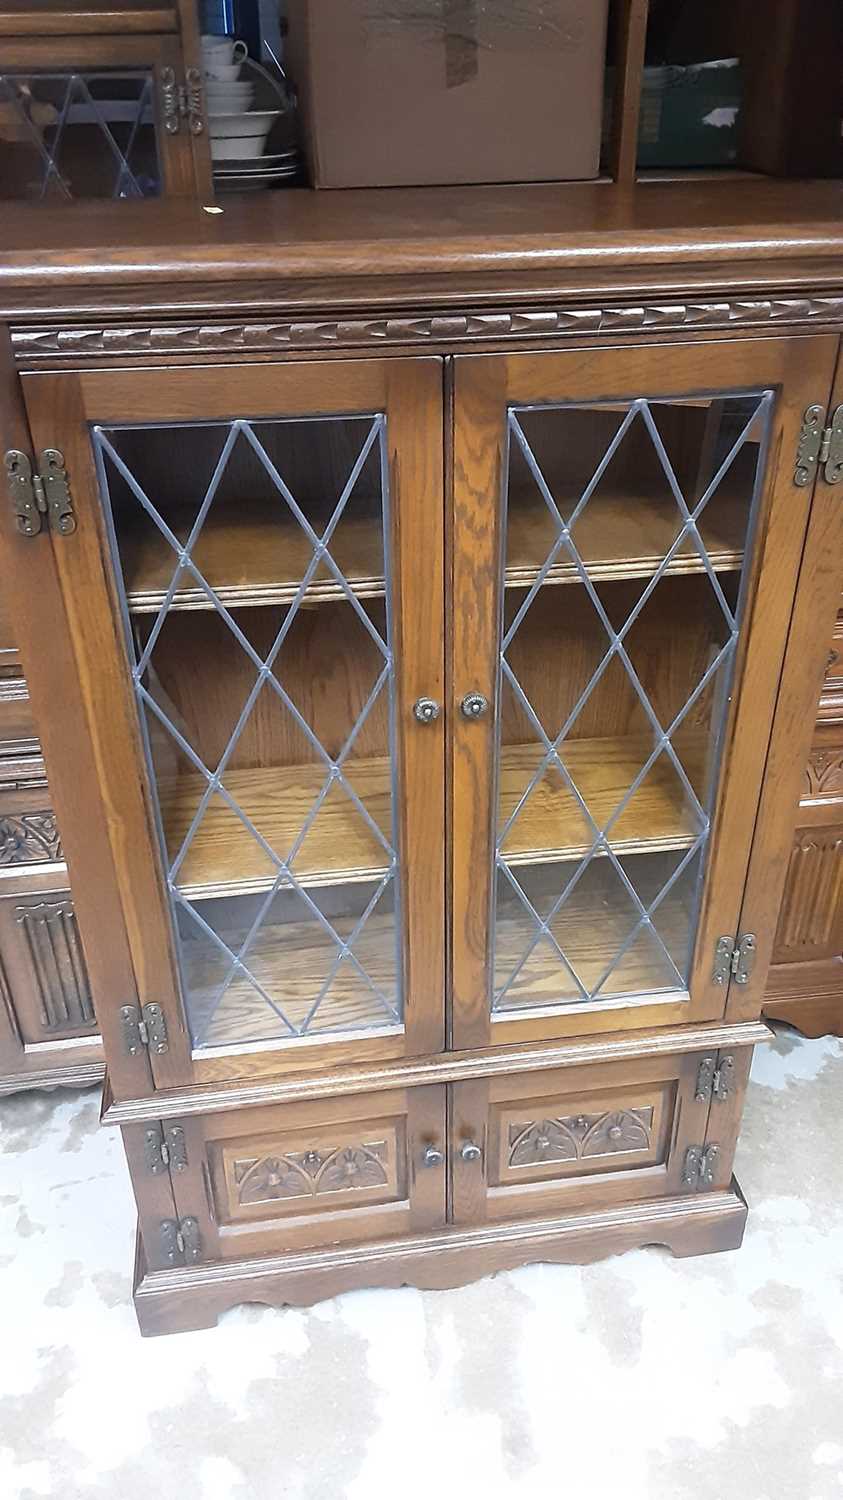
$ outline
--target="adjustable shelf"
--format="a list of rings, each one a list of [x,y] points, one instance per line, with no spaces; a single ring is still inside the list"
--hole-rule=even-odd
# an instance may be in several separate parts
[[[277,867],[220,795],[214,793],[174,880],[189,901],[251,894],[271,889],[278,874]],[[312,887],[365,882],[381,878],[390,867],[387,852],[349,796],[337,784],[330,789],[292,864],[296,878],[302,886]],[[327,770],[321,763],[301,766],[232,770],[222,778],[228,792],[282,859],[288,855],[327,779]],[[159,786],[163,826],[171,858],[175,858],[187,834],[206,783],[200,775],[191,773],[172,781],[162,777]],[[391,843],[391,799],[389,762],[386,758],[350,761],[345,769],[356,793],[387,842]]]
[[[652,577],[682,529],[683,521],[677,506],[669,496],[655,495],[644,490],[601,490],[590,498],[574,527],[573,538],[592,581]],[[511,587],[530,585],[535,580],[558,535],[558,528],[538,491],[511,490],[507,522],[506,584]],[[698,523],[714,571],[738,571],[743,563],[750,499],[745,486],[735,486],[731,492],[721,486],[706,506]],[[701,573],[706,570],[701,554],[691,538],[687,536],[664,570],[664,575]],[[564,545],[542,582],[550,584],[579,583],[579,574]]]
[[[588,993],[600,983],[612,955],[617,952],[630,934],[636,918],[626,905],[622,908],[617,898],[617,877],[612,882],[606,862],[602,863],[608,877],[604,899],[598,901],[593,887],[576,886],[550,925],[554,937]],[[581,996],[554,948],[541,938],[495,1009],[501,1015],[520,1010],[579,1003]],[[603,1000],[617,995],[644,996],[682,991],[657,940],[645,931],[637,935],[600,992]],[[536,929],[515,896],[512,902],[498,908],[495,929],[495,990],[505,983],[522,959]],[[659,933],[681,971],[689,937],[689,913],[681,895],[670,892],[658,907],[653,917]]]
[[[292,603],[312,556],[312,547],[298,523],[249,500],[208,516],[192,554],[197,567],[227,608]],[[599,492],[587,503],[573,535],[593,581],[651,577],[682,528],[678,507],[669,499],[640,492]],[[134,614],[157,613],[166,599],[177,557],[161,533],[148,523],[143,527],[125,528],[120,543],[129,610]],[[509,503],[506,587],[523,587],[533,583],[558,534],[551,516],[539,494],[515,490]],[[340,522],[329,551],[357,598],[376,598],[385,596],[383,533],[380,518],[349,513]],[[706,507],[700,523],[711,565],[717,571],[737,571],[742,566],[749,506],[746,488],[736,486],[733,492],[719,490]],[[169,608],[180,610],[212,609],[214,604],[189,571],[184,569]],[[305,594],[309,604],[346,598],[345,589],[323,562]],[[687,537],[664,570],[665,575],[703,573],[706,567],[694,542]],[[564,547],[544,581],[557,584],[578,583],[578,572]],[[176,533],[188,534],[194,515],[168,518]]]
[[[220,795],[213,794],[177,874],[176,885],[189,901],[265,892],[275,883],[277,867]],[[305,888],[369,882],[382,878],[389,868],[388,854],[350,797],[337,784],[329,791],[292,864],[297,881]],[[233,770],[223,776],[226,789],[282,859],[288,855],[325,782],[326,768],[316,765]],[[553,863],[583,857],[592,845],[585,818],[557,772],[550,771],[533,791],[506,839],[503,855],[512,866]],[[662,753],[611,830],[611,845],[619,855],[690,847],[699,830],[684,802],[679,776]],[[608,821],[649,756],[651,744],[641,737],[568,741],[560,753],[599,827]],[[345,768],[352,786],[387,842],[392,843],[390,765],[386,757],[350,761]],[[158,783],[167,848],[173,859],[185,839],[206,783],[194,773]],[[537,746],[503,746],[501,754],[501,819],[508,819],[543,756]],[[685,734],[679,759],[699,796],[705,768],[706,737]]]
[[[263,502],[245,500],[235,507],[223,507],[208,516],[192,553],[196,566],[227,607],[252,606],[293,602],[312,557],[312,547],[305,533],[289,512],[285,518],[280,500],[275,512]],[[124,528],[120,545],[129,609],[136,614],[157,612],[165,600],[177,561],[173,548],[149,520],[142,527]],[[383,537],[381,519],[349,511],[340,519],[330,550],[333,558],[357,597],[383,597],[385,593]],[[212,609],[214,605],[189,571],[184,569],[170,609]],[[308,603],[346,598],[345,590],[327,566],[321,562],[307,592]],[[195,512],[166,517],[176,533],[187,536],[195,518]]]
[[[551,765],[524,805],[504,841],[502,856],[510,866],[553,863],[582,858],[592,847],[593,838],[587,820],[561,776]],[[689,848],[700,831],[686,804],[679,776],[663,751],[611,828],[608,837],[615,854],[621,855]],[[558,750],[561,757],[598,827],[606,825],[648,759],[653,743],[639,736],[614,738],[568,740]],[[538,746],[504,746],[500,757],[500,828],[504,826],[546,753]],[[685,733],[677,753],[692,786],[700,797],[705,772],[707,736]]]
[[[234,978],[214,1014],[210,1014],[220,986],[220,960],[207,945],[187,940],[182,948],[184,976],[191,998],[191,1012],[205,1048],[240,1044],[249,1039],[282,1041],[295,1035],[280,1014],[276,1015],[245,975]],[[334,959],[334,951],[315,922],[299,922],[264,926],[246,956],[247,965],[267,993],[274,997],[293,1027],[303,1027]],[[388,1028],[396,1024],[351,960],[342,961],[305,1035],[319,1035]],[[353,947],[359,964],[383,993],[389,995],[394,988],[396,968],[396,938],[394,917],[373,913]],[[222,931],[222,938],[235,953],[247,937],[248,927]],[[355,920],[332,923],[342,937],[349,936]]]

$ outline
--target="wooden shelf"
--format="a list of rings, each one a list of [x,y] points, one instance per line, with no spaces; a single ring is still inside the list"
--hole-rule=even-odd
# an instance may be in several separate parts
[[[215,794],[211,800],[178,873],[177,886],[189,900],[263,892],[272,886],[278,873],[271,860],[222,798]],[[386,852],[350,798],[337,784],[328,794],[293,864],[297,880],[306,887],[363,882],[381,878],[388,867]],[[325,781],[324,766],[314,765],[235,770],[224,775],[224,786],[280,857],[286,857]],[[167,846],[173,859],[184,841],[205,786],[204,779],[191,773],[173,781],[161,778],[159,792]],[[352,786],[388,842],[391,838],[391,793],[389,760],[384,759],[350,761],[347,771]]]
[[[277,872],[271,860],[223,800],[213,796],[177,875],[178,887],[189,900],[252,894],[270,889]],[[368,882],[382,878],[388,867],[385,851],[348,795],[337,785],[328,794],[294,862],[295,877],[306,887]],[[226,788],[282,858],[288,854],[324,782],[324,769],[319,765],[230,771],[224,778]],[[512,865],[549,863],[581,857],[592,844],[584,818],[558,775],[550,772],[534,790],[507,838],[505,854]],[[611,841],[618,854],[689,847],[698,831],[684,804],[681,786],[673,768],[661,756],[614,827]],[[570,741],[564,758],[596,821],[606,823],[650,753],[650,742],[640,738]],[[159,783],[163,824],[171,857],[181,848],[206,783],[192,774]],[[391,838],[390,764],[386,757],[351,761],[347,769],[353,787],[388,842]],[[537,746],[512,746],[503,748],[501,764],[501,819],[507,819],[542,757]],[[683,736],[682,763],[699,793],[705,764],[705,736]]]
[[[631,909],[620,909],[608,885],[602,901],[591,885],[587,891],[579,885],[550,925],[555,937],[588,992],[597,986],[612,956],[618,952],[631,931],[634,920]],[[497,1015],[551,1006],[558,1008],[583,1002],[566,968],[547,942],[540,942],[508,991]],[[641,933],[617,966],[602,992],[592,1003],[595,1007],[614,996],[682,992],[659,945],[651,936]],[[498,992],[521,959],[535,930],[526,912],[506,905],[498,910],[495,932],[495,988]],[[691,929],[691,915],[680,897],[669,893],[657,911],[656,922],[661,938],[673,954],[681,973]]]
[[[265,502],[245,501],[236,507],[222,507],[207,518],[193,553],[196,565],[227,606],[251,606],[292,602],[312,557],[312,549],[304,532],[292,516],[285,520],[281,496],[275,513]],[[142,527],[125,527],[120,534],[120,552],[129,607],[134,614],[158,612],[165,599],[177,560],[172,548],[150,520]],[[385,594],[383,533],[381,519],[348,510],[339,521],[330,553],[358,597],[379,597]],[[184,572],[171,607],[179,609],[208,609],[214,606],[189,572]],[[347,597],[326,565],[321,564],[306,594],[309,602]],[[167,521],[176,532],[187,537],[196,514],[168,514]]]
[[[241,506],[223,508],[207,519],[193,553],[196,565],[227,607],[256,606],[292,602],[313,553],[299,524],[255,501],[244,501]],[[590,500],[574,534],[593,581],[652,576],[682,525],[677,508],[668,501],[643,494],[601,492]],[[142,527],[125,527],[120,535],[120,550],[129,608],[133,614],[157,613],[166,598],[175,564],[175,553],[150,521]],[[549,512],[538,494],[515,490],[510,499],[507,542],[506,586],[525,587],[534,581],[556,538]],[[362,599],[385,596],[383,533],[380,517],[349,512],[340,522],[330,552],[354,593]],[[738,495],[713,498],[703,515],[703,534],[714,570],[731,571],[742,567],[749,503],[743,490]],[[175,609],[211,609],[212,603],[186,570],[170,606]],[[344,590],[325,565],[321,565],[307,592],[308,603],[345,598]],[[690,539],[686,541],[665,570],[670,574],[702,573],[705,565]],[[561,557],[547,575],[548,584],[577,583],[578,575],[572,563]],[[193,515],[167,517],[177,533],[188,534]]]
[[[591,497],[574,529],[574,538],[592,581],[650,577],[667,553],[683,525],[680,512],[670,499],[639,493],[602,490]],[[510,494],[507,532],[506,585],[527,587],[534,581],[556,540],[557,530],[546,505],[536,490],[526,491],[519,487]],[[743,565],[750,500],[742,486],[736,493],[719,492],[707,505],[700,520],[701,533],[713,568],[717,571],[735,571]],[[692,574],[706,571],[701,555],[689,537],[667,565],[666,574]],[[545,582],[563,584],[579,582],[579,576],[564,547]]]
[[[245,977],[233,980],[205,1035],[203,1023],[226,972],[204,943],[188,940],[183,946],[183,965],[192,1029],[201,1036],[203,1048],[289,1038],[291,1033]],[[246,961],[251,971],[296,1027],[302,1025],[324,982],[336,949],[315,921],[266,926],[258,935]],[[341,964],[317,1015],[311,1036],[397,1026],[354,966],[347,961]],[[385,996],[393,997],[396,977],[396,953],[394,917],[373,913],[353,948],[359,962]],[[221,932],[222,938],[235,952],[246,938],[248,928]],[[340,938],[349,937],[357,919],[331,920]]]
[[[502,854],[511,866],[538,864],[580,858],[591,848],[592,838],[584,815],[558,772],[549,770],[532,792],[507,836]],[[677,772],[663,754],[651,769],[610,832],[611,845],[618,855],[691,847],[699,830],[688,809]],[[601,828],[608,821],[648,758],[653,743],[641,737],[569,740],[560,754],[596,822]],[[544,755],[539,746],[504,747],[501,758],[499,828],[505,824]],[[681,738],[680,760],[691,783],[700,797],[706,762],[706,735],[685,733]]]
[[[155,34],[175,32],[179,28],[175,4],[160,3],[156,0],[0,0],[0,36],[59,36],[151,33]]]

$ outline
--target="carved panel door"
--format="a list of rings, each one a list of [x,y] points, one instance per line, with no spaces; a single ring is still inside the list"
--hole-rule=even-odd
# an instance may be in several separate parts
[[[179,1218],[195,1219],[205,1259],[225,1259],[385,1238],[442,1226],[445,1221],[446,1146],[445,1133],[445,1088],[439,1085],[240,1111],[178,1122],[186,1165],[170,1172]]]
[[[824,410],[833,376],[836,340],[819,338],[460,358],[455,363],[453,894],[454,1041],[462,1046],[712,1019],[723,1015],[770,729],[812,491],[813,470],[797,474],[800,436],[809,409]]]
[[[151,1059],[158,1086],[437,1051],[444,1041],[444,904],[443,555],[441,362],[360,361],[24,376],[24,389],[35,448],[60,447],[72,483],[76,529],[52,543],[69,622],[141,1006],[160,1006],[170,1035]],[[69,859],[86,838],[84,807],[60,809]],[[129,995],[110,994],[99,1008],[111,1007],[109,1048],[125,1058],[120,1018]],[[146,1088],[140,1065],[134,1090]]]
[[[457,1223],[492,1221],[569,1211],[599,1201],[599,1205],[675,1195],[720,1183],[717,1153],[708,1158],[707,1180],[700,1183],[697,1165],[707,1147],[712,1104],[709,1086],[701,1087],[707,1063],[713,1073],[716,1057],[710,1054],[691,1054],[630,1063],[552,1070],[469,1082],[453,1086],[452,1117],[453,1220]],[[745,1071],[749,1057],[730,1062]]]

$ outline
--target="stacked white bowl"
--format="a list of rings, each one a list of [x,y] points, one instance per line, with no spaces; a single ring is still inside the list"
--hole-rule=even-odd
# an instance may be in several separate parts
[[[212,158],[216,161],[236,160],[241,161],[253,160],[263,154],[270,127],[278,117],[278,111],[251,109],[256,87],[251,78],[241,78],[242,65],[247,56],[246,44],[227,36],[203,35],[201,39],[202,60],[209,121]]]

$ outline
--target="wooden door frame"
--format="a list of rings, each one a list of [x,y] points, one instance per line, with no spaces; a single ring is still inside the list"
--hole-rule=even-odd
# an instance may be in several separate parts
[[[46,528],[33,538],[24,537],[16,530],[8,503],[0,507],[0,586],[15,626],[23,668],[48,772],[52,805],[58,810],[64,846],[72,876],[74,905],[116,1098],[147,1094],[153,1086],[148,1056],[144,1051],[132,1057],[125,1051],[119,1013],[121,1005],[137,1003],[137,992],[111,848],[105,807],[101,799],[96,766],[89,749],[87,725],[79,695],[73,689],[76,667],[52,539]],[[34,451],[7,329],[0,329],[0,409],[3,415],[3,444],[30,453]]]
[[[252,1228],[246,1222],[229,1234],[220,1228],[213,1199],[215,1184],[208,1160],[209,1126],[216,1141],[243,1139],[312,1133],[314,1144],[329,1131],[349,1130],[353,1140],[355,1126],[369,1121],[376,1129],[379,1120],[402,1116],[406,1124],[398,1142],[404,1146],[404,1160],[395,1164],[397,1177],[406,1183],[406,1198],[356,1210],[361,1239],[380,1239],[396,1233],[416,1233],[446,1226],[447,1139],[446,1134],[446,1085],[437,1084],[353,1095],[349,1097],[314,1099],[269,1110],[264,1106],[222,1115],[204,1115],[181,1120],[188,1166],[172,1176],[178,1216],[197,1218],[205,1258],[214,1260],[275,1253],[313,1246],[324,1238],[331,1240],[331,1211],[323,1212],[324,1224],[316,1234],[306,1232],[318,1205],[305,1217],[304,1236],[296,1214],[274,1220],[256,1219]],[[426,1166],[423,1154],[430,1147],[442,1157],[438,1163]],[[342,1205],[334,1210],[339,1227],[349,1210]],[[341,1232],[339,1239],[349,1242],[358,1236]]]
[[[411,708],[419,696],[441,700],[444,693],[442,493],[442,361],[424,356],[406,360],[368,360],[31,373],[21,377],[35,448],[62,446],[73,492],[78,527],[71,536],[55,539],[53,553],[75,658],[74,678],[86,720],[83,738],[96,771],[139,998],[163,1004],[169,1031],[168,1052],[153,1056],[152,1073],[158,1088],[434,1053],[444,1046],[444,721],[420,725]],[[397,1035],[253,1050],[205,1060],[192,1058],[181,1001],[169,908],[137,712],[127,664],[123,618],[89,435],[90,424],[231,420],[244,413],[255,420],[319,414],[335,415],[385,410],[392,501],[393,609],[395,639],[400,845],[405,851],[401,883],[405,938],[405,1029]],[[75,850],[86,835],[78,808],[57,806],[72,867]],[[115,993],[96,991],[98,1014],[114,1010]],[[120,1081],[111,1079],[115,1098],[127,1097]]]
[[[739,1020],[761,1014],[795,830],[800,824],[800,795],[811,745],[815,737],[817,707],[827,666],[828,647],[840,607],[841,563],[843,556],[843,486],[829,484],[821,471],[815,482],[794,607],[788,637],[740,921],[740,930],[756,935],[756,963],[747,985],[731,987],[727,1016]],[[827,406],[830,412],[843,403],[843,344]]]
[[[180,36],[159,33],[99,36],[82,34],[75,36],[19,37],[5,46],[3,72],[38,71],[85,71],[149,68],[152,81],[157,141],[162,179],[162,196],[195,196],[212,192],[210,169],[196,159],[197,147],[185,121],[181,119],[179,131],[170,133],[165,126],[161,77],[163,68],[172,68],[177,86],[184,81],[185,57]],[[82,198],[74,201],[91,202],[101,201]]]
[[[551,1070],[472,1080],[450,1085],[449,1109],[452,1204],[451,1221],[456,1224],[499,1223],[536,1214],[564,1213],[593,1206],[679,1195],[686,1189],[682,1178],[687,1147],[706,1144],[711,1107],[711,1098],[698,1096],[697,1085],[701,1061],[712,1054],[699,1051],[671,1057],[652,1056],[633,1062],[593,1064],[570,1070]],[[522,1204],[515,1204],[512,1214],[490,1213],[490,1182],[497,1171],[491,1157],[490,1115],[495,1104],[511,1100],[529,1109],[529,1100],[557,1096],[571,1115],[589,1110],[589,1097],[599,1099],[598,1110],[616,1108],[611,1099],[657,1083],[676,1084],[673,1112],[665,1123],[664,1162],[639,1168],[619,1168],[566,1175],[563,1163],[558,1176],[547,1178],[545,1193],[536,1182],[524,1184]],[[481,1156],[466,1162],[460,1149],[467,1140],[480,1147]]]
[[[716,1019],[724,1014],[729,989],[712,984],[712,960],[717,936],[736,933],[777,687],[812,491],[794,485],[795,455],[804,411],[810,403],[827,399],[838,344],[834,335],[575,349],[507,355],[467,355],[454,358],[454,474],[452,578],[454,629],[451,645],[452,766],[452,948],[453,1046],[469,1047]],[[479,723],[464,720],[456,708],[466,693],[479,690],[497,709],[498,593],[502,563],[501,507],[507,407],[535,403],[577,404],[645,395],[679,400],[697,393],[776,389],[777,393],[752,557],[747,575],[744,622],[734,669],[731,710],[724,734],[720,778],[690,986],[691,1003],[671,999],[601,1009],[572,1006],[554,1016],[491,1021],[489,1007],[495,766],[495,712]],[[752,715],[753,733],[737,731],[741,714]],[[764,640],[765,649],[749,650],[750,643]]]

